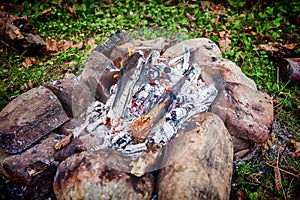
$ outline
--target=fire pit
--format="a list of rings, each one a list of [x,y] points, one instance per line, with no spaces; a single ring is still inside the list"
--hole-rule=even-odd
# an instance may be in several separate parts
[[[0,112],[0,145],[6,153],[2,153],[1,172],[7,181],[2,198],[17,195],[16,192],[8,192],[13,188],[26,198],[34,190],[36,199],[52,198],[63,199],[151,199],[196,198],[207,197],[221,199],[229,199],[233,157],[233,144],[235,153],[248,148],[255,142],[261,143],[268,139],[273,120],[272,101],[267,95],[256,90],[255,83],[244,75],[236,65],[222,58],[220,50],[213,42],[204,38],[189,40],[173,45],[172,41],[161,38],[150,40],[132,40],[122,31],[112,36],[92,52],[81,76],[68,78],[47,84],[16,99]],[[23,101],[32,102],[41,99],[29,108],[33,111],[37,111],[36,115],[28,112]],[[47,106],[43,106],[47,100],[53,101]]]

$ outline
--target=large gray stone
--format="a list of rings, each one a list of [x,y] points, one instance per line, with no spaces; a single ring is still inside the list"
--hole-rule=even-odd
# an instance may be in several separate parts
[[[72,97],[73,89],[75,84],[75,80],[63,79],[62,80],[58,80],[53,82],[50,82],[43,84],[43,86],[51,90],[58,98],[62,104],[62,105],[68,116],[73,117],[72,106]]]
[[[132,175],[107,166],[107,162],[100,152],[96,152],[92,154],[88,154],[87,152],[83,152],[70,157],[61,163],[58,167],[56,175],[54,179],[53,187],[57,199],[121,199],[125,200],[130,199],[150,199],[154,191],[154,179],[152,175],[148,174],[138,178]],[[118,160],[113,161],[118,163]]]
[[[206,57],[202,55],[202,51],[199,49],[194,52],[194,56],[193,63],[195,63],[201,67],[202,72],[201,77],[203,81],[207,84],[213,84],[219,89],[223,89],[224,87],[225,82],[234,82],[243,84],[255,90],[257,90],[255,82],[251,79],[247,77],[237,65],[231,61],[220,57],[221,58],[215,57]]]
[[[3,163],[3,167],[5,174],[9,176],[10,179],[16,182],[27,185],[32,185],[37,183],[42,174],[54,168],[55,169],[51,171],[55,171],[56,167],[59,163],[54,159],[56,152],[54,145],[61,140],[64,136],[54,134],[25,151],[17,155],[13,155],[6,158]],[[55,176],[52,174],[52,178]]]
[[[44,136],[68,120],[68,117],[58,99],[51,90],[50,90],[42,86],[28,91],[29,92],[24,93],[9,103],[0,113],[0,145],[7,153],[18,153],[24,150]]]
[[[182,55],[184,52],[183,50],[184,46],[192,50],[200,49],[199,50],[200,54],[205,57],[214,57],[221,58],[222,56],[222,54],[219,48],[215,43],[210,40],[206,38],[194,38],[196,39],[192,39],[186,40],[175,45],[169,48],[164,52],[163,56],[167,57],[172,58]]]
[[[16,194],[12,193],[10,198],[14,198],[35,199],[47,199],[54,196],[52,185],[53,179],[56,171],[57,165],[68,157],[76,153],[78,153],[84,150],[82,143],[78,140],[74,140],[71,144],[59,151],[55,150],[54,146],[65,136],[54,134],[50,134],[49,137],[39,141],[38,143],[25,151],[17,155],[13,155],[1,154],[0,150],[0,176],[1,174],[5,175],[6,179],[10,184],[10,187],[23,187],[24,191],[18,197]],[[6,191],[7,194],[10,191]]]
[[[241,138],[247,141],[258,143],[262,143],[266,141],[269,137],[272,129],[273,119],[273,103],[271,98],[267,94],[253,89],[245,85],[239,83],[235,83],[227,82],[223,91],[221,91],[215,100],[212,105],[212,111],[223,117],[225,121],[225,124],[230,134],[236,137]]]
[[[233,147],[231,137],[221,119],[213,113],[206,112],[195,115],[182,126],[178,133],[178,137],[174,137],[168,147],[165,156],[165,167],[160,170],[157,185],[158,199],[229,199],[231,184],[233,157]]]

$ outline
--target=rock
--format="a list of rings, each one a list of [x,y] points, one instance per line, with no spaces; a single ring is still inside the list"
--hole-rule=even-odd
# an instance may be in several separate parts
[[[138,178],[128,173],[122,172],[105,165],[105,163],[101,153],[96,152],[92,154],[88,154],[87,152],[82,152],[82,153],[72,156],[61,163],[58,167],[56,175],[54,179],[53,187],[57,199],[130,199],[150,199],[154,191],[154,180],[152,175],[148,174],[142,177]]]
[[[95,51],[103,53],[106,57],[111,59],[110,55],[111,57],[112,52],[116,47],[121,45],[129,41],[130,39],[130,37],[125,32],[117,31],[116,33],[111,35],[107,40],[99,45],[94,51]]]
[[[55,175],[56,169],[58,164],[70,156],[85,150],[81,141],[77,140],[72,141],[72,143],[61,150],[57,152],[54,148],[55,144],[59,142],[64,136],[55,134],[50,134],[48,137],[38,143],[27,150],[17,155],[8,156],[4,153],[5,157],[1,156],[3,160],[1,160],[0,172],[6,177],[9,187],[16,188],[23,187],[24,190],[21,196],[25,199],[46,199],[50,196],[54,196],[52,185],[53,179]],[[11,195],[13,199],[17,197],[17,194],[12,193]]]
[[[63,107],[69,117],[73,117],[72,106],[72,98],[73,88],[75,84],[75,80],[63,79],[62,80],[58,80],[53,82],[50,82],[43,84],[43,86],[51,90],[58,98],[62,104]]]
[[[179,131],[178,136],[173,139],[169,145],[165,157],[165,167],[160,170],[157,185],[158,199],[229,199],[231,185],[233,158],[233,148],[231,138],[222,121],[219,117],[211,113],[206,112],[195,115],[183,125],[183,126]]]
[[[109,96],[109,90],[111,85],[114,84],[115,79],[114,78],[114,74],[118,74],[119,69],[115,67],[113,62],[101,53],[96,51],[93,51],[89,58],[87,62],[84,70],[82,73],[79,84],[78,89],[74,90],[73,95],[78,100],[83,98],[80,94],[80,88],[84,88],[85,92],[89,92],[90,96],[83,97],[87,99],[89,103],[96,100],[96,99],[102,102],[106,102]],[[75,102],[74,107],[78,107]],[[89,105],[86,103],[82,105]]]
[[[225,113],[225,124],[230,134],[234,136],[251,142],[262,143],[266,141],[269,137],[272,129],[273,119],[273,106],[272,99],[266,94],[262,92],[254,90],[247,86],[239,83],[235,83],[227,82],[225,85],[225,89],[219,94],[215,100],[212,105],[212,110],[216,113]]]
[[[55,153],[54,160],[60,162],[64,161],[66,159],[70,156],[74,154],[76,154],[86,150],[85,144],[78,138],[76,138],[69,144],[65,147]]]
[[[68,120],[68,117],[58,99],[51,90],[50,90],[42,86],[28,91],[29,92],[24,93],[9,103],[0,113],[0,145],[7,153],[18,153],[26,149],[41,138]]]
[[[51,183],[52,181],[47,178],[46,174],[45,177],[40,179],[39,183],[36,185],[29,186],[22,184],[17,183],[6,179],[1,180],[1,173],[0,175],[0,199],[12,199],[16,200],[25,199],[23,200],[32,199],[39,200],[52,199],[56,199],[54,194],[53,191]]]
[[[60,163],[54,160],[56,151],[53,146],[64,136],[54,134],[50,137],[42,141],[31,148],[18,155],[14,155],[10,156],[4,160],[3,164],[3,168],[8,175],[11,180],[27,185],[35,185],[38,181],[40,176],[51,168],[55,167]]]
[[[292,85],[300,85],[300,58],[281,58],[277,63],[279,74],[281,78],[284,82],[289,84]]]
[[[110,90],[111,86],[115,84],[116,82],[116,78],[113,77],[119,73],[114,71],[112,72],[105,72],[98,76],[97,77],[97,86],[95,94],[96,101],[97,100],[103,103],[107,103],[106,102],[109,98],[111,95]]]
[[[97,85],[94,83],[97,83],[98,82],[94,80],[96,76],[100,75],[105,72],[114,71],[120,70],[114,65],[113,61],[108,58],[103,54],[99,52],[95,51],[93,51],[89,57],[85,65],[84,71],[82,73],[80,79],[80,81],[83,81],[89,84],[89,86],[94,88],[95,89]]]
[[[71,133],[73,133],[77,127],[78,127],[84,122],[84,118],[79,117],[77,118],[72,118],[58,128],[57,131],[59,131],[61,134],[68,135]]]
[[[198,49],[199,53],[199,55],[206,57],[212,57],[221,58],[222,56],[222,54],[219,48],[215,43],[210,40],[206,38],[194,38],[196,39],[192,39],[186,40],[175,45],[167,49],[163,54],[163,56],[167,57],[172,58],[182,55],[184,53],[183,48],[185,46],[190,49],[193,50],[194,50]]]
[[[73,86],[72,99],[72,113],[74,118],[80,117],[81,114],[86,111],[87,107],[93,102],[95,101],[95,90],[90,87],[89,85],[82,81],[76,81],[74,87]]]
[[[54,157],[56,152],[54,148],[55,143],[59,141],[63,137],[58,135],[53,134],[49,137],[38,144],[20,154],[7,157],[3,162],[3,167],[1,171],[7,176],[11,187],[23,186],[24,190],[22,197],[30,197],[36,199],[45,199],[53,193],[52,187],[51,187],[53,178],[55,174],[56,168],[59,162],[54,160]],[[29,196],[29,192],[31,195]]]
[[[233,136],[230,137],[232,137],[233,145],[234,153],[236,153],[240,151],[242,151],[249,148],[251,146],[251,142],[247,141],[237,137]]]
[[[255,82],[252,79],[248,78],[236,64],[226,59],[213,57],[206,57],[206,58],[202,56],[201,51],[196,51],[194,57],[193,63],[196,63],[200,66],[202,71],[201,78],[207,85],[213,84],[221,91],[224,87],[225,82],[233,82],[240,83],[246,85],[254,90],[257,90]]]

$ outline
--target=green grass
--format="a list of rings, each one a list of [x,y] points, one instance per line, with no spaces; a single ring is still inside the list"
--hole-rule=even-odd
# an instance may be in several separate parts
[[[244,73],[255,81],[259,90],[266,92],[274,98],[275,119],[282,133],[288,134],[300,142],[300,86],[288,86],[279,80],[275,71],[276,65],[275,61],[271,61],[266,51],[258,49],[258,44],[266,44],[271,41],[283,43],[299,43],[300,31],[295,21],[296,16],[300,13],[300,3],[295,0],[289,2],[283,1],[274,2],[270,1],[241,1],[229,0],[223,3],[223,7],[207,6],[191,1],[180,1],[176,3],[169,1],[162,3],[150,0],[145,3],[138,1],[111,1],[95,2],[87,0],[76,1],[72,0],[65,1],[59,0],[53,1],[47,0],[42,3],[33,0],[25,2],[14,0],[13,2],[21,6],[9,11],[13,14],[21,16],[28,15],[38,34],[44,39],[51,38],[63,43],[71,39],[75,43],[83,42],[90,38],[94,38],[97,44],[104,40],[117,30],[121,30],[144,35],[150,38],[161,36],[176,36],[182,39],[206,36],[219,45],[220,32],[224,31],[229,34],[231,45],[222,55],[240,66]],[[86,46],[81,49],[71,48],[65,51],[61,51],[55,56],[47,55],[35,56],[37,63],[26,67],[21,64],[28,56],[9,48],[1,42],[0,47],[3,51],[0,58],[0,105],[1,109],[14,97],[27,90],[26,85],[31,80],[36,87],[44,82],[60,79],[66,71],[79,74],[91,48]],[[272,149],[262,150],[262,147],[257,147],[257,155],[263,158],[259,160],[251,160],[236,166],[233,178],[232,198],[237,199],[239,190],[243,192],[248,199],[269,199],[280,198],[293,199],[300,193],[294,188],[300,184],[300,180],[288,173],[282,172],[282,180],[283,190],[275,191],[274,170],[268,164],[272,163],[277,160],[281,169],[296,174],[300,172],[299,160],[284,154],[280,159],[268,157]],[[73,16],[68,10],[66,6],[72,4],[77,16]],[[53,9],[48,16],[41,15],[42,11],[49,8]],[[190,21],[186,16],[186,12],[195,17],[196,21]],[[284,145],[292,149],[288,139]],[[154,27],[155,31],[147,31],[147,27]],[[293,50],[299,54],[299,44]]]

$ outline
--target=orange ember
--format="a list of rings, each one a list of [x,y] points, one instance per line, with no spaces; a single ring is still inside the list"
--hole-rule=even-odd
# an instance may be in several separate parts
[[[129,56],[132,56],[135,51],[135,50],[130,48],[129,46],[128,49]]]
[[[166,79],[163,79],[163,83],[164,87],[167,92],[171,91],[171,89],[167,84]]]
[[[115,79],[119,78],[119,74],[117,73],[113,75],[113,79]]]

